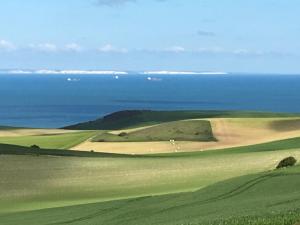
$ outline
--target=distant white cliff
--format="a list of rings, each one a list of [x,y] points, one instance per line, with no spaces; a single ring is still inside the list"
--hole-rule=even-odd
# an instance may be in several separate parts
[[[146,71],[141,73],[141,74],[150,75],[224,75],[229,73],[223,72],[198,72],[182,71]]]
[[[33,71],[27,70],[9,70],[11,71],[7,71],[7,73],[12,74],[66,74],[70,75],[75,74],[81,74],[98,75],[124,75],[128,74],[127,72],[119,71],[111,71],[93,70],[37,70]]]

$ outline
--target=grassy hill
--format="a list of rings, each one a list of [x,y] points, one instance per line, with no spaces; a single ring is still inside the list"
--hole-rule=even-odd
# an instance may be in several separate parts
[[[190,119],[213,118],[245,118],[249,117],[254,118],[259,117],[263,118],[278,117],[288,117],[299,116],[299,114],[276,113],[260,112],[224,111],[160,111],[138,110],[130,110],[126,111],[122,111],[110,114],[101,118],[96,120],[65,127],[65,129],[82,130],[116,130],[123,129],[132,128],[140,126],[145,126],[174,121]]]
[[[35,149],[6,145],[0,145],[0,163],[2,167],[0,171],[0,213],[16,212],[82,204],[119,199],[162,194],[194,191],[224,180],[245,175],[274,169],[282,158],[293,155],[300,160],[300,139],[285,140],[279,143],[276,149],[273,142],[262,146],[249,146],[244,149],[233,149],[218,151],[202,152],[186,154],[155,155],[143,156],[121,155],[61,150],[48,150],[40,149],[37,155]],[[71,157],[59,157],[61,156],[73,156]]]
[[[106,133],[102,133],[95,137],[92,141],[99,142],[125,142],[156,141],[167,141],[171,140],[182,141],[214,141],[216,140],[213,135],[211,126],[209,121],[200,120],[198,121],[178,121],[165,123],[139,130],[127,133],[128,132],[122,132],[118,134]]]
[[[3,157],[10,156],[16,156],[16,159],[18,158],[17,156],[31,156],[33,160],[34,161],[40,159],[36,156],[55,157],[76,157],[103,158],[107,157],[116,158],[120,158],[125,157],[123,158],[132,157],[137,157],[135,156],[123,155],[119,154],[103,153],[99,152],[83,151],[76,151],[60,149],[40,149],[29,147],[20,146],[16,145],[0,144],[0,157],[5,158]]]
[[[269,142],[265,143],[246,146],[235,147],[216,150],[203,151],[193,152],[170,153],[153,154],[150,156],[155,157],[155,156],[162,157],[181,157],[183,156],[188,157],[207,156],[224,154],[245,153],[266,152],[271,152],[285,150],[292,150],[299,149],[299,153],[300,151],[300,137],[296,137],[298,138],[292,138],[288,139]]]
[[[33,148],[14,145],[4,144],[0,144],[0,155],[32,155],[55,156],[61,156],[84,157],[101,157],[108,156],[114,158],[151,158],[149,159],[162,158],[193,157],[193,158],[210,156],[219,155],[249,153],[269,152],[273,152],[289,150],[293,151],[300,152],[300,137],[296,138],[293,138],[265,143],[224,149],[207,151],[190,152],[172,153],[151,154],[143,155],[121,154],[106,153],[102,152],[80,151],[67,150],[57,149],[37,149]]]
[[[22,146],[28,146],[37,145],[42,148],[51,149],[68,149],[82,142],[95,135],[97,133],[93,131],[87,131],[85,132],[80,132],[68,133],[56,134],[34,135],[27,136],[5,137],[0,137],[0,143],[5,144],[17,145]]]
[[[16,129],[16,127],[4,126],[0,126],[0,130],[7,130]]]
[[[97,121],[79,125],[86,129],[104,129],[108,130],[39,135],[29,135],[14,137],[1,137],[0,141],[24,146],[0,144],[0,224],[11,225],[57,225],[62,224],[83,225],[87,224],[100,225],[211,225],[293,225],[300,220],[300,196],[299,187],[300,166],[279,170],[273,170],[283,158],[290,156],[300,159],[300,137],[297,137],[299,126],[299,115],[242,112],[192,111],[172,112],[126,111],[113,114]],[[257,126],[264,122],[262,118],[284,117],[288,120],[270,120],[263,124],[264,127],[280,134],[287,131],[282,137],[287,139],[260,144],[209,151],[185,152],[168,154],[132,155],[111,154],[86,151],[73,151],[65,149],[101,133],[97,138],[103,138],[103,132],[110,137],[130,141],[166,140],[180,138],[195,140],[200,137],[212,138],[211,125],[206,120],[178,121],[184,119],[219,118],[217,117],[253,118],[248,121],[233,121],[227,124],[222,120],[217,121],[223,125],[216,133],[220,136],[220,131],[229,129],[229,125],[239,132],[234,133],[224,132],[225,136],[233,134],[238,135],[244,124],[252,128],[246,132],[258,132]],[[156,125],[128,131],[115,129],[135,127],[147,125]],[[25,147],[33,144],[41,145],[42,149]],[[119,136],[120,132],[128,132],[124,135]],[[296,135],[291,138],[290,134]]]
[[[60,225],[64,224],[81,225],[90,224],[121,225],[178,225],[180,224],[189,225],[293,225],[300,221],[300,192],[299,188],[300,182],[300,166],[288,169],[255,174],[231,179],[217,183],[206,188],[195,192],[166,195],[153,197],[149,196],[147,197],[100,203],[50,209],[9,214],[0,216],[2,223],[6,225],[14,225],[18,224],[27,225],[42,225],[55,224]]]

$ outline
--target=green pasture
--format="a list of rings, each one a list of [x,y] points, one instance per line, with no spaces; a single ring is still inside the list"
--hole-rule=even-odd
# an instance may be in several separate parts
[[[109,115],[98,120],[73,126],[68,128],[87,130],[92,129],[100,129],[104,131],[89,131],[70,133],[0,138],[0,225],[63,225],[67,224],[78,225],[207,225],[294,225],[300,221],[300,165],[291,168],[274,170],[283,158],[293,156],[300,162],[300,137],[254,145],[217,150],[149,155],[127,155],[100,153],[89,151],[72,151],[68,149],[88,139],[99,141],[135,141],[184,140],[195,141],[200,139],[208,141],[214,139],[209,121],[178,121],[183,119],[226,118],[265,118],[292,117],[297,119],[287,121],[270,123],[271,128],[282,131],[298,130],[299,126],[299,115],[289,114],[216,111],[192,111],[170,112],[136,111],[124,111]],[[108,133],[104,130],[115,130],[157,124],[154,126],[120,135]],[[39,145],[41,149],[27,147],[25,146]]]
[[[41,148],[52,149],[68,149],[79,144],[84,141],[96,135],[96,132],[92,131],[87,131],[83,132],[66,133],[58,134],[51,134],[39,135],[29,136],[7,137],[0,137],[0,143],[3,144],[7,144],[23,146],[28,146],[37,145]]]
[[[4,215],[0,215],[0,221],[6,225],[14,225],[18,224],[27,225],[48,225],[52,224],[61,225],[65,224],[80,225],[92,224],[95,225],[142,225],[242,225],[294,225],[300,221],[300,166],[293,168],[254,174],[231,179],[211,185],[198,191],[193,192],[173,194],[158,196],[151,196],[115,201],[81,205],[24,212],[20,212]]]
[[[66,129],[81,130],[115,130],[131,128],[153,125],[162,123],[167,122],[183,120],[192,119],[219,118],[265,118],[288,117],[299,117],[300,114],[275,113],[267,112],[258,112],[236,111],[204,111],[206,110],[198,111],[163,111],[131,110],[126,111],[122,111],[110,114],[102,118],[92,121],[82,123],[66,127]]]
[[[172,140],[179,141],[216,141],[213,135],[211,126],[209,121],[201,120],[196,120],[194,121],[180,121],[164,123],[158,125],[135,131],[129,133],[123,132],[116,134],[106,133],[102,133],[95,137],[92,141],[99,142],[124,142],[163,141],[168,141]]]
[[[20,155],[23,152],[16,152],[16,147],[0,145],[0,152],[5,153],[0,156],[1,169],[0,174],[0,212],[12,212],[57,207],[135,197],[192,191],[204,188],[217,182],[239,176],[273,170],[283,157],[293,156],[300,160],[300,139],[282,141],[281,148],[265,151],[266,147],[261,150],[259,145],[252,146],[252,152],[249,145],[245,151],[227,150],[206,152],[194,154],[194,153],[180,155],[132,156],[78,152],[76,156],[83,157],[60,157],[54,154],[62,150],[45,150],[45,156],[42,148],[37,155],[32,154],[33,150],[26,152],[28,148],[23,148],[24,155]],[[73,151],[64,151],[63,154],[67,155]],[[11,155],[6,149],[11,148]],[[269,143],[272,147],[275,143]]]

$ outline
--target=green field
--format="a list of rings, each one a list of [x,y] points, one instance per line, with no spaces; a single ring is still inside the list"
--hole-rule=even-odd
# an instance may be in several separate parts
[[[188,154],[184,155],[138,156],[104,155],[83,152],[87,157],[58,157],[48,156],[58,150],[52,150],[44,155],[34,156],[30,155],[26,156],[6,155],[0,156],[0,162],[3,168],[0,173],[2,179],[0,211],[5,212],[29,210],[109,200],[124,198],[190,191],[199,189],[223,180],[235,177],[274,169],[279,161],[283,158],[292,155],[300,159],[300,139],[296,141],[285,140],[281,144],[284,148],[278,148],[278,151],[266,151],[266,146],[262,149],[258,146],[253,146],[253,153],[247,146],[245,151],[229,150]],[[5,150],[9,146],[1,146]],[[22,150],[26,153],[26,147]]]
[[[170,157],[183,157],[181,156],[192,157],[203,156],[205,155],[210,156],[222,154],[244,153],[266,152],[270,151],[271,152],[285,150],[292,150],[299,149],[300,151],[300,137],[298,138],[293,138],[265,143],[246,146],[237,147],[222,149],[206,151],[193,152],[171,153],[156,154],[152,154],[152,158],[154,156],[165,157],[163,156]]]
[[[216,141],[213,135],[211,126],[209,121],[200,120],[198,121],[182,121],[170,122],[135,131],[129,133],[123,132],[118,134],[104,133],[100,134],[93,139],[93,141],[98,142],[128,142],[159,141],[168,141],[172,140],[179,141]]]
[[[217,183],[201,190],[194,192],[165,195],[155,197],[151,196],[139,198],[102,203],[90,204],[18,213],[0,216],[2,223],[6,225],[13,225],[17,224],[28,225],[66,224],[81,225],[89,224],[100,225],[139,225],[143,224],[152,225],[172,225],[176,224],[191,225],[244,225],[248,224],[255,225],[293,225],[300,221],[300,192],[299,188],[300,182],[300,166],[288,169],[262,173],[235,178],[222,182]]]
[[[219,118],[264,118],[287,117],[299,117],[300,115],[298,114],[277,113],[265,112],[229,111],[204,111],[206,110],[198,111],[154,111],[133,110],[129,111],[122,111],[111,114],[104,117],[96,120],[65,127],[66,129],[81,130],[115,130],[133,128],[137,127],[153,125],[162,123],[167,122],[191,119]]]
[[[96,135],[96,132],[92,131],[88,131],[84,132],[65,133],[61,134],[53,134],[37,135],[31,136],[9,137],[0,137],[0,143],[5,144],[9,144],[23,146],[28,146],[37,145],[42,148],[49,149],[68,149]]]
[[[87,131],[77,133],[16,137],[2,137],[3,142],[16,145],[0,144],[0,225],[55,225],[66,224],[83,225],[87,224],[100,225],[244,225],[294,225],[300,221],[300,169],[299,165],[292,168],[275,170],[279,162],[286,157],[293,156],[300,161],[300,137],[246,146],[207,151],[141,155],[128,155],[66,150],[72,146],[106,131]],[[139,141],[146,137],[170,139],[170,135],[179,134],[179,138],[187,139],[195,136],[196,132],[209,130],[212,137],[210,124],[204,121],[177,121],[164,123],[128,133],[128,141]],[[289,130],[299,127],[294,125],[299,119],[272,124],[275,129]],[[15,146],[17,145],[29,146],[33,144],[41,145],[42,149]],[[130,120],[134,122],[126,127],[135,127],[137,119]],[[156,120],[166,120],[165,114],[160,118],[156,115]],[[217,117],[219,113],[215,112],[209,117]],[[239,114],[235,116],[250,116],[245,113]],[[263,118],[272,114],[260,114]],[[179,114],[172,112],[177,119]],[[223,117],[225,112],[219,112]],[[254,119],[258,114],[252,114]],[[292,115],[282,115],[287,118]]]

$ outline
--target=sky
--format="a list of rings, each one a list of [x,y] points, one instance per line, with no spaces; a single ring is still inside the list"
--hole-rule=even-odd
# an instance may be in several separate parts
[[[264,73],[300,73],[300,0],[154,0],[6,0],[2,0],[0,10],[0,69],[59,69],[139,71],[150,70],[242,72],[251,73],[255,72]]]

